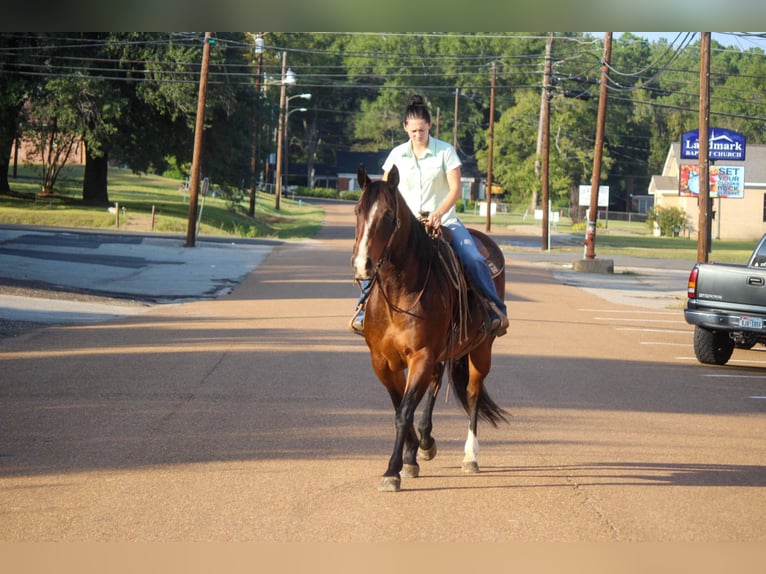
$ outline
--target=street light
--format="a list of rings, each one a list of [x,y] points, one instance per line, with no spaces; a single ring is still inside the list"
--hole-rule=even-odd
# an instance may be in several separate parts
[[[282,145],[284,126],[286,118],[284,111],[286,108],[286,88],[288,84],[293,85],[296,81],[295,73],[286,69],[286,59],[287,53],[283,51],[280,98],[280,108],[278,128],[277,156],[276,161],[276,172],[275,209],[280,210],[280,203],[282,187],[281,165],[282,159]]]
[[[300,98],[310,100],[312,96],[309,92],[288,97],[285,102],[284,111],[285,118],[284,125],[284,183],[287,187],[289,174],[289,159],[288,148],[289,144],[288,131],[288,126],[289,124],[288,119],[290,114],[296,111],[304,112],[309,110],[306,108],[300,108],[289,111],[289,102],[294,99]]]

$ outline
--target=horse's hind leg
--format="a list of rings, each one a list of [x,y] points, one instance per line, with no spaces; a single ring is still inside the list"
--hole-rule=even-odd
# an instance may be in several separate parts
[[[432,416],[436,398],[440,389],[443,372],[445,367],[443,363],[439,363],[435,371],[434,378],[429,386],[425,399],[423,410],[418,425],[418,431],[420,436],[418,452],[418,458],[428,461],[435,457],[437,450],[436,444],[432,434]]]
[[[464,448],[464,457],[462,463],[462,471],[466,473],[475,473],[479,472],[478,460],[479,446],[477,435],[477,431],[478,409],[474,405],[469,415],[469,428]]]
[[[469,427],[464,448],[464,457],[462,463],[462,470],[466,473],[479,473],[478,456],[480,448],[477,434],[479,413],[479,399],[482,392],[483,383],[489,371],[491,364],[491,348],[484,353],[474,352],[470,354],[468,363],[469,381],[466,393],[467,399],[467,411],[469,419]]]

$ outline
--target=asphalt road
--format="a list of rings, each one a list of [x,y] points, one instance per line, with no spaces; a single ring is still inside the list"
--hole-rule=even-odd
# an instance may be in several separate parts
[[[500,229],[492,233],[506,248],[511,329],[496,344],[488,391],[512,416],[509,424],[494,428],[479,424],[481,473],[467,476],[459,470],[468,421],[453,399],[439,399],[434,418],[439,453],[433,461],[422,463],[420,479],[403,479],[401,493],[377,492],[393,441],[393,414],[388,397],[372,373],[365,341],[346,330],[357,293],[349,267],[352,236],[350,209],[330,206],[325,227],[316,241],[270,245],[265,257],[223,295],[146,305],[142,312],[94,321],[54,324],[0,341],[0,541],[138,541],[411,542],[765,542],[766,533],[766,378],[764,350],[736,351],[729,367],[702,366],[693,359],[691,328],[683,322],[684,265],[663,269],[639,261],[617,262],[631,272],[599,277],[571,272],[563,261],[520,245],[512,232]]]

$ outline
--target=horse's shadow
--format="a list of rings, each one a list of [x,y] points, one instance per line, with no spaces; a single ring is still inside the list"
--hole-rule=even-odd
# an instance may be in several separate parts
[[[499,466],[483,465],[479,474],[460,474],[460,466],[446,466],[441,469],[447,471],[432,474],[426,471],[415,481],[407,481],[406,490],[433,491],[479,489],[523,489],[561,487],[639,486],[766,487],[766,466],[758,465],[705,464],[683,463],[605,462],[562,465],[525,466]],[[441,486],[430,484],[433,479],[441,482],[460,476],[466,479],[457,485],[453,484]]]

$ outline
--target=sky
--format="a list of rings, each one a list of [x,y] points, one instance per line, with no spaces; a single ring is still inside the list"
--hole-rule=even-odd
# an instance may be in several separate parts
[[[753,37],[746,38],[730,32],[711,32],[711,38],[724,46],[729,46],[742,49],[747,50],[753,47],[759,47],[766,51],[766,37],[757,38]],[[665,38],[668,42],[672,42],[680,32],[631,32],[632,34],[644,37],[651,41],[655,41],[661,38]],[[603,35],[603,32],[595,32],[594,35]],[[621,32],[614,32],[616,38]],[[758,34],[758,32],[752,32],[752,34]]]

